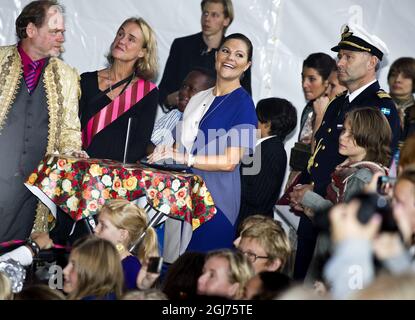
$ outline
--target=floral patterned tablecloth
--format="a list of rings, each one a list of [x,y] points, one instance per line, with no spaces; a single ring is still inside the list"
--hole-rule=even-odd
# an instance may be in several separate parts
[[[206,184],[200,176],[184,173],[162,171],[146,167],[139,164],[123,164],[112,160],[92,159],[83,159],[58,155],[47,155],[29,177],[26,183],[39,189],[58,206],[76,221],[97,213],[100,208],[108,199],[123,198],[132,201],[146,195],[148,201],[154,208],[175,218],[188,222],[193,226],[193,230],[213,217],[216,213],[216,209],[210,193],[207,189]]]

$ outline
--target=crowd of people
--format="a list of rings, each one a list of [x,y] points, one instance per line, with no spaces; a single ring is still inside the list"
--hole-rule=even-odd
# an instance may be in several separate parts
[[[250,39],[241,33],[225,34],[235,17],[231,0],[201,0],[201,33],[174,39],[159,86],[155,84],[158,72],[156,35],[149,23],[140,17],[128,17],[118,29],[107,53],[108,65],[103,69],[81,74],[59,58],[64,40],[65,23],[64,8],[54,0],[38,0],[26,5],[16,20],[17,44],[0,47],[0,143],[5,151],[0,155],[0,248],[5,251],[0,254],[0,299],[32,300],[195,300],[213,297],[225,300],[316,299],[415,299],[415,269],[412,261],[415,227],[415,58],[401,57],[391,65],[388,75],[390,94],[381,89],[377,79],[380,63],[388,51],[387,44],[357,24],[344,25],[339,43],[330,50],[337,53],[336,58],[321,52],[311,53],[304,61],[301,76],[306,105],[300,115],[287,97],[264,97],[255,105],[251,95],[251,70],[254,48]],[[93,225],[81,230],[59,207],[52,226],[49,211],[23,184],[45,154],[54,153],[81,158],[109,159],[123,163],[139,163],[144,159],[148,165],[171,161],[186,166],[186,172],[203,178],[215,205],[214,216],[187,235],[186,248],[171,261],[162,264],[163,248],[160,233],[150,224],[147,211],[126,199],[109,199],[100,208]],[[54,288],[45,284],[29,266],[42,260],[42,254],[57,244],[64,244],[63,286]],[[274,218],[275,204],[288,205],[292,214],[300,217],[296,240],[291,238],[283,224]],[[298,140],[288,156],[283,143],[295,130],[298,121],[300,128]],[[165,229],[167,235],[189,227],[178,221],[178,229]],[[165,113],[156,121],[159,105]],[[283,186],[286,171],[290,171],[288,182]]]

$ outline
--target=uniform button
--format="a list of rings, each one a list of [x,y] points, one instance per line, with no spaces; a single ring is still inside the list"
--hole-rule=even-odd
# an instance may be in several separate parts
[[[325,121],[324,122],[323,120],[322,125],[325,125]]]
[[[23,151],[23,155],[27,154],[26,153],[26,151]]]
[[[31,129],[31,126],[27,126],[27,129]]]
[[[317,168],[318,168],[319,164],[317,163],[315,163],[314,167]]]
[[[29,142],[29,139],[27,138],[26,137],[25,142]]]
[[[326,131],[329,133],[331,133],[332,129],[330,128]]]
[[[323,145],[322,148],[322,150],[325,150],[326,148],[327,147]]]

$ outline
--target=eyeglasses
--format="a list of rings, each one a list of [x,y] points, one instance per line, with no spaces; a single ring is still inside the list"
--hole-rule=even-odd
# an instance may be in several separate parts
[[[269,256],[259,256],[254,253],[250,252],[245,252],[239,249],[238,250],[239,252],[246,256],[251,263],[253,263],[258,259],[269,259]]]

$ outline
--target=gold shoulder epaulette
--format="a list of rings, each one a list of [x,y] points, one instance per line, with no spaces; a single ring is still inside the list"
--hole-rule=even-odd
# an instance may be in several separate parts
[[[386,92],[382,90],[380,90],[377,92],[377,96],[382,99],[383,98],[387,98],[391,99],[391,96]]]

